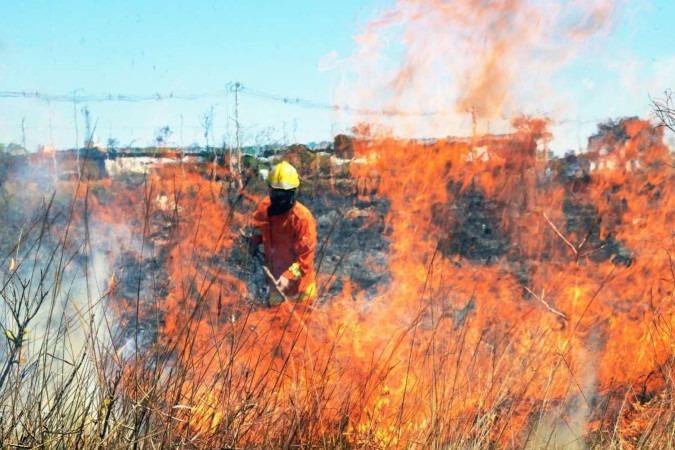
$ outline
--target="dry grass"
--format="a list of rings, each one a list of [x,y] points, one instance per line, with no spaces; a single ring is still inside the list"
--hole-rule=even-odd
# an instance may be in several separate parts
[[[153,202],[158,189],[147,179],[141,185],[143,205],[136,205],[139,221],[129,240],[135,252],[121,274],[102,257],[91,210],[92,195],[86,183],[73,182],[42,203],[36,202],[19,235],[4,237],[15,245],[4,255],[0,317],[4,337],[0,349],[0,445],[4,448],[394,448],[471,449],[504,448],[665,448],[674,447],[672,359],[653,351],[659,372],[647,376],[662,382],[655,390],[647,378],[630,386],[619,384],[599,393],[565,351],[550,346],[551,329],[531,327],[525,318],[539,309],[536,301],[521,311],[522,321],[479,328],[477,319],[461,315],[462,307],[500,300],[454,294],[450,263],[433,258],[422,288],[411,301],[413,313],[388,335],[364,340],[347,314],[335,323],[326,318],[330,312],[287,305],[279,310],[262,310],[232,285],[222,265],[233,252],[224,230],[234,225],[227,221],[216,234],[187,213],[203,186],[174,191],[174,207],[161,213],[170,229],[192,239],[171,241],[173,260],[181,260],[185,271],[179,281],[168,276],[155,263],[170,254],[151,243],[158,215]],[[656,312],[649,327],[672,346],[670,320]],[[167,336],[167,289],[172,293],[175,322]],[[199,237],[206,233],[212,238],[206,248]],[[136,286],[135,296],[118,291]],[[599,284],[591,300],[602,293],[604,284]],[[365,350],[359,346],[367,341],[378,343]],[[215,193],[216,204],[223,205],[221,193]],[[5,208],[19,207],[10,200]],[[454,304],[448,313],[447,298]]]

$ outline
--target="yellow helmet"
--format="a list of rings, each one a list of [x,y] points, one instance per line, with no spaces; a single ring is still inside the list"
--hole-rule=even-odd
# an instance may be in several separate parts
[[[282,161],[276,165],[275,165],[269,173],[267,180],[271,188],[276,189],[290,190],[298,188],[300,182],[298,174],[296,170],[292,165],[285,161]]]

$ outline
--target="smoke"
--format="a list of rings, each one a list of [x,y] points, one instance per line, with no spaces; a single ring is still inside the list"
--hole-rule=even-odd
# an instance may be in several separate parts
[[[433,137],[470,134],[474,121],[478,120],[484,132],[494,132],[504,128],[512,117],[523,114],[554,114],[565,109],[568,102],[566,92],[553,84],[555,75],[582,53],[595,46],[612,30],[621,9],[621,2],[598,0],[592,2],[566,1],[467,0],[462,2],[411,0],[400,0],[393,7],[369,23],[363,32],[355,38],[358,48],[354,55],[331,65],[340,67],[345,75],[338,92],[338,103],[355,104],[357,109],[382,110],[386,115],[363,115],[360,120],[368,122],[385,121],[403,137]]]
[[[78,381],[61,397],[67,402],[87,391],[93,395],[100,386],[95,374],[107,369],[103,367],[91,368],[100,352],[110,348],[115,330],[106,317],[109,284],[115,252],[131,244],[130,233],[126,226],[112,227],[98,220],[90,219],[92,205],[85,201],[86,187],[77,183],[57,181],[57,173],[63,173],[63,167],[56,169],[50,156],[44,155],[40,161],[36,158],[16,159],[12,161],[12,169],[4,179],[1,187],[4,234],[0,246],[6,258],[2,261],[0,301],[0,328],[10,341],[0,347],[0,372],[8,365],[16,368],[6,380],[0,395],[26,395],[14,401],[33,402],[32,396],[46,395],[47,403],[60,397],[53,394],[64,388],[64,381],[71,373]],[[22,393],[18,386],[39,382],[42,390]],[[8,358],[15,346],[19,351]],[[21,374],[19,378],[12,378],[12,373]]]

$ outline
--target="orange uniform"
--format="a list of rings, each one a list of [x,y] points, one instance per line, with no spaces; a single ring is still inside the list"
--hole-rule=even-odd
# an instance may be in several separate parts
[[[254,246],[263,243],[265,254],[265,264],[276,279],[283,276],[289,280],[289,284],[284,293],[287,297],[302,301],[311,300],[315,295],[316,291],[314,261],[317,243],[316,222],[311,212],[304,205],[296,201],[291,209],[281,214],[275,215],[268,215],[268,209],[271,203],[270,198],[266,197],[259,205],[253,216],[254,233],[251,239]],[[275,289],[270,279],[271,293]]]

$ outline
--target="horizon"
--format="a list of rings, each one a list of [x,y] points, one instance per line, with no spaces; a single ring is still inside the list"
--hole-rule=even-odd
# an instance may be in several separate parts
[[[92,150],[104,153],[111,153],[130,156],[164,155],[178,151],[185,154],[196,155],[210,153],[240,150],[243,156],[264,157],[264,152],[273,151],[275,155],[284,153],[296,146],[304,147],[311,153],[334,152],[335,139],[339,136],[344,135],[355,141],[368,142],[376,142],[383,139],[392,140],[396,142],[407,142],[424,145],[433,145],[439,142],[455,143],[460,142],[470,142],[476,139],[487,139],[498,140],[513,137],[516,132],[515,128],[512,132],[504,133],[488,133],[472,136],[446,136],[430,138],[404,138],[385,136],[360,136],[354,133],[341,133],[328,140],[305,142],[295,142],[286,144],[278,143],[269,143],[234,146],[192,144],[188,146],[181,146],[157,142],[142,146],[120,146],[116,140],[105,144],[99,142],[85,141],[82,146],[76,147],[54,148],[44,145],[33,151],[23,148],[20,144],[0,142],[0,153],[9,153],[13,156],[47,153],[72,153]],[[583,149],[571,150],[563,153],[551,151],[548,146],[548,138],[539,138],[545,140],[544,148],[548,159],[557,160],[572,155],[576,156],[586,154],[593,157],[593,141],[603,137],[609,131],[627,121],[635,120],[643,122],[649,122],[636,116],[605,120],[597,125],[596,132],[588,136],[586,145]],[[675,152],[675,147],[669,145],[667,133],[674,134],[668,126],[663,126],[662,142],[671,153]],[[537,150],[543,150],[538,143]],[[484,143],[476,148],[488,145]],[[654,131],[661,126],[654,126]]]

